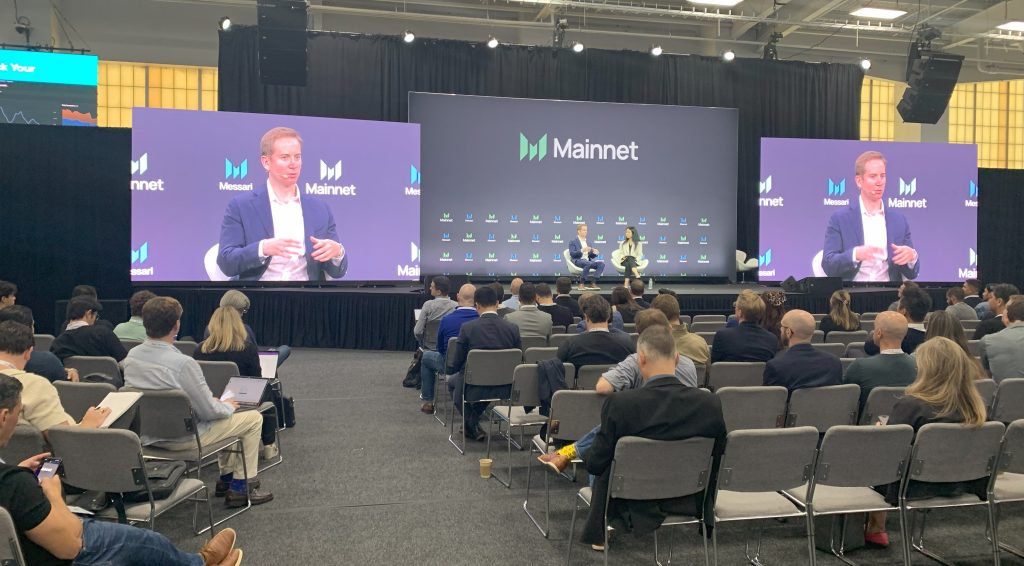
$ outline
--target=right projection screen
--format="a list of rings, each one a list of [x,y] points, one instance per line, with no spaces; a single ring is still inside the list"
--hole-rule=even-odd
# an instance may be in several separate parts
[[[920,282],[951,282],[977,276],[977,149],[976,145],[766,138],[762,139],[759,193],[760,222],[759,277],[760,281],[782,281],[788,277],[835,276],[854,282],[894,282],[911,279]]]

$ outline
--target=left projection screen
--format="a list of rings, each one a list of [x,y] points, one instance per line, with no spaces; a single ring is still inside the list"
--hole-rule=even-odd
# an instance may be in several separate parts
[[[274,115],[147,109],[137,109],[133,112],[131,175],[132,203],[131,277],[133,282],[163,283],[254,281],[295,284],[342,281],[410,281],[419,279],[419,126],[414,124]],[[270,156],[262,157],[261,140],[272,128],[292,128],[302,143],[288,145],[295,135],[278,136]],[[344,256],[319,262],[313,238],[334,240],[344,248]],[[271,200],[269,179],[278,178],[283,186],[294,184],[298,193]],[[270,240],[280,238],[295,240],[281,256],[273,256]]]
[[[0,122],[14,124],[82,126],[97,126],[97,114],[98,56],[90,55],[0,49]]]

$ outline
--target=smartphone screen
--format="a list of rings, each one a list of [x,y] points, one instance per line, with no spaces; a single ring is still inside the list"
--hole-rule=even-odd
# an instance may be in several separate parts
[[[61,463],[61,459],[51,458],[45,458],[36,473],[37,479],[42,480],[54,476],[57,472]]]

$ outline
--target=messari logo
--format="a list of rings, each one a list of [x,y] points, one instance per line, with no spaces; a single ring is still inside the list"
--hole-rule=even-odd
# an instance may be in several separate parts
[[[467,212],[465,216],[465,222],[470,223],[474,222],[474,218],[473,213],[469,212]]]
[[[683,254],[679,256],[679,262],[682,263],[688,263],[688,256],[685,254]]]
[[[658,239],[658,244],[667,244],[667,236],[663,235],[660,235]]]
[[[845,178],[841,178],[838,182],[828,179],[827,192],[827,196],[823,200],[823,205],[828,206],[847,206],[851,203],[849,198],[834,198],[845,196],[846,188]]]
[[[421,196],[421,191],[420,187],[421,179],[421,174],[418,168],[414,165],[410,165],[409,186],[404,187],[404,194],[407,196]]]
[[[562,216],[560,215],[555,215],[553,218],[553,223],[556,224],[561,224],[562,222]]]
[[[248,164],[247,159],[243,159],[238,165],[234,165],[231,160],[225,158],[225,179],[243,179],[247,176],[248,170]]]
[[[148,241],[143,243],[136,249],[131,249],[131,265],[140,265],[146,263],[148,260],[148,248],[149,246]],[[152,276],[155,274],[155,270],[153,266],[146,268],[139,267],[130,269],[130,276]]]
[[[605,216],[601,215],[597,215],[596,218],[595,223],[599,225],[603,225],[605,222]]]
[[[764,269],[773,263],[773,253],[771,247],[758,256],[758,276],[771,277],[775,276],[776,270],[774,269]]]
[[[517,214],[511,214],[510,217],[510,223],[517,223],[519,222]]]
[[[699,244],[702,245],[707,245],[709,240],[708,241],[708,236],[702,234],[699,238]]]
[[[978,200],[979,190],[976,182],[972,180],[970,182],[969,180],[968,195],[969,198],[964,200],[964,206],[970,208],[978,208]]]
[[[536,233],[533,233],[531,237],[531,242],[534,243],[539,243],[540,241],[540,235]]]
[[[645,216],[640,216],[638,220],[638,224],[641,225],[646,225],[647,223],[647,217]]]
[[[494,233],[488,233],[487,236],[487,242],[496,242],[496,238]]]
[[[451,240],[451,236],[450,232],[443,232],[441,235],[441,241],[444,242],[448,242]]]

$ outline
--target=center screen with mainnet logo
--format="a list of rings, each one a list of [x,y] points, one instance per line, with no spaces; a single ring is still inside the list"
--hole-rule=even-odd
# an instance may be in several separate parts
[[[780,281],[789,277],[840,277],[846,282],[881,283],[914,280],[920,282],[954,282],[977,276],[977,149],[975,145],[765,138],[761,144],[759,280]]]
[[[131,181],[132,197],[131,278],[136,282],[258,281],[263,282],[405,281],[419,279],[419,125],[413,124],[273,115],[146,109],[133,110]],[[270,148],[273,159],[262,157],[261,141],[267,133],[279,126],[291,129],[300,139],[291,134],[278,136]],[[281,187],[296,186],[298,190],[274,199],[267,183],[276,177]],[[269,241],[279,238],[294,242],[279,251]],[[328,254],[318,256],[318,243]]]
[[[627,227],[635,227],[642,245],[645,277],[733,277],[735,273],[737,139],[738,111],[729,109],[539,100],[411,93],[409,120],[421,125],[424,190],[421,200],[422,265],[426,273],[540,276],[569,275],[565,253],[580,224],[588,224],[587,242],[605,263],[604,276],[617,276],[612,260]]]

